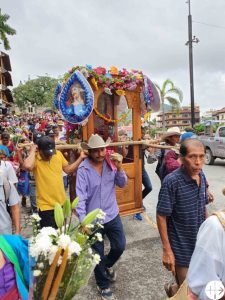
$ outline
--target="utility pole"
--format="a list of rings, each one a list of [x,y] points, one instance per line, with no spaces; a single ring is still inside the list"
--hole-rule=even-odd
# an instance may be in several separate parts
[[[192,24],[191,5],[191,0],[187,0],[188,6],[189,6],[188,25],[188,40],[186,44],[184,44],[189,46],[189,64],[190,82],[190,89],[191,107],[191,122],[192,128],[195,124],[195,110],[194,91],[194,84],[193,65],[193,43],[198,43],[199,41],[199,39],[194,36],[192,38]]]

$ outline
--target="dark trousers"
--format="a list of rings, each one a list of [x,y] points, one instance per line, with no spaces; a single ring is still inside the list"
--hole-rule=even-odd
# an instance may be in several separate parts
[[[148,174],[145,168],[142,168],[142,183],[144,186],[144,188],[142,192],[142,199],[144,199],[152,190],[152,185]]]
[[[41,219],[40,224],[40,226],[41,228],[46,227],[52,227],[56,229],[58,229],[58,228],[55,221],[54,216],[54,210],[52,210],[40,211],[39,209],[38,213]]]
[[[104,242],[96,242],[92,247],[95,252],[99,254],[101,259],[100,263],[96,266],[94,271],[97,285],[102,289],[109,288],[110,282],[106,272],[106,268],[112,267],[120,257],[125,250],[126,242],[122,224],[119,214],[117,217],[105,224],[104,223],[104,228],[99,231],[102,235],[102,236],[106,235],[110,242],[110,251],[106,256],[104,253]]]

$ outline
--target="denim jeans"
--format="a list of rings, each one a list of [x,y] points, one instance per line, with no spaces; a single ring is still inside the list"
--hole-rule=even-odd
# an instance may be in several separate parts
[[[152,185],[148,174],[145,168],[143,166],[142,171],[142,183],[144,186],[144,188],[142,192],[142,199],[144,199],[152,190]]]
[[[35,212],[37,212],[36,199],[36,186],[35,182],[32,182],[32,180],[29,184],[29,193],[31,205],[32,210],[33,214]]]
[[[101,259],[100,263],[96,266],[94,271],[97,285],[102,289],[109,288],[110,282],[106,272],[106,268],[112,267],[117,261],[125,250],[126,241],[120,216],[118,214],[117,217],[112,220],[104,225],[104,228],[99,231],[102,234],[103,238],[105,234],[108,238],[110,243],[110,251],[106,256],[104,253],[104,240],[101,242],[96,242],[92,247],[95,252],[99,254]]]

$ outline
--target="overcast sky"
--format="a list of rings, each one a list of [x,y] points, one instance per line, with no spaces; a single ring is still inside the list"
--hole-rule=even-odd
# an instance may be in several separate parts
[[[69,70],[72,66],[89,64],[93,66],[102,66],[109,67],[114,65],[120,68],[135,69],[141,70],[155,82],[161,83],[169,77],[184,93],[183,105],[188,105],[190,101],[189,90],[189,76],[188,47],[184,45],[188,39],[188,28],[187,24],[188,6],[185,0],[58,0],[0,0],[0,6],[3,12],[10,15],[9,24],[17,30],[17,35],[10,38],[11,49],[9,53],[13,70],[12,77],[15,86],[21,81],[27,80],[28,76],[34,78],[39,75],[47,74],[57,77]],[[201,42],[194,46],[194,67],[195,97],[196,103],[200,105],[202,111],[212,108],[221,108],[225,106],[225,0],[191,0],[193,21],[215,25],[219,27],[208,26],[193,22],[193,33]]]

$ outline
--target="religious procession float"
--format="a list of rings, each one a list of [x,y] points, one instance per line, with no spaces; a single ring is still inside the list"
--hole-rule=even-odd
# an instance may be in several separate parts
[[[67,144],[56,145],[59,150],[67,152],[67,156],[71,162],[75,160],[79,150],[81,142],[87,142],[90,136],[97,133],[105,140],[110,140],[107,154],[112,155],[116,153],[123,154],[123,146],[127,149],[126,156],[122,155],[123,159],[123,166],[128,178],[128,183],[126,187],[117,189],[117,199],[121,215],[135,214],[142,211],[142,170],[141,147],[145,142],[141,140],[141,118],[149,115],[150,112],[159,110],[160,100],[157,90],[151,80],[140,71],[133,70],[129,72],[125,69],[119,70],[115,67],[111,67],[109,71],[102,67],[94,68],[89,65],[74,67],[64,75],[63,81],[58,83],[55,90],[54,99],[55,106],[63,116],[67,135]],[[76,206],[79,200],[75,195],[75,179],[73,174],[70,178],[70,198],[65,201],[63,208],[57,204],[55,208],[55,219],[59,229],[47,228],[38,229],[38,216],[34,217],[33,224],[34,233],[30,243],[30,253],[34,261],[33,266],[34,284],[33,299],[51,299],[70,300],[76,295],[81,287],[86,284],[89,277],[95,266],[99,261],[99,255],[92,253],[91,245],[102,238],[97,231],[101,226],[101,221],[104,217],[104,212],[97,209],[88,214],[81,224],[72,215],[72,211]]]
[[[119,70],[115,67],[112,67],[108,70],[102,67],[93,68],[90,65],[73,67],[69,72],[64,75],[63,81],[58,84],[55,90],[54,101],[55,107],[60,110],[65,120],[67,132],[67,140],[69,144],[78,144],[82,141],[87,141],[92,134],[99,134],[105,141],[110,139],[111,143],[107,151],[122,153],[122,146],[128,147],[128,152],[126,156],[123,160],[123,167],[128,177],[128,184],[124,189],[117,188],[117,199],[119,206],[121,215],[133,214],[142,211],[142,205],[141,158],[140,152],[142,143],[141,141],[141,129],[142,119],[149,115],[151,111],[158,111],[160,107],[160,99],[156,88],[152,81],[140,71],[134,70],[129,72],[125,69]]]

